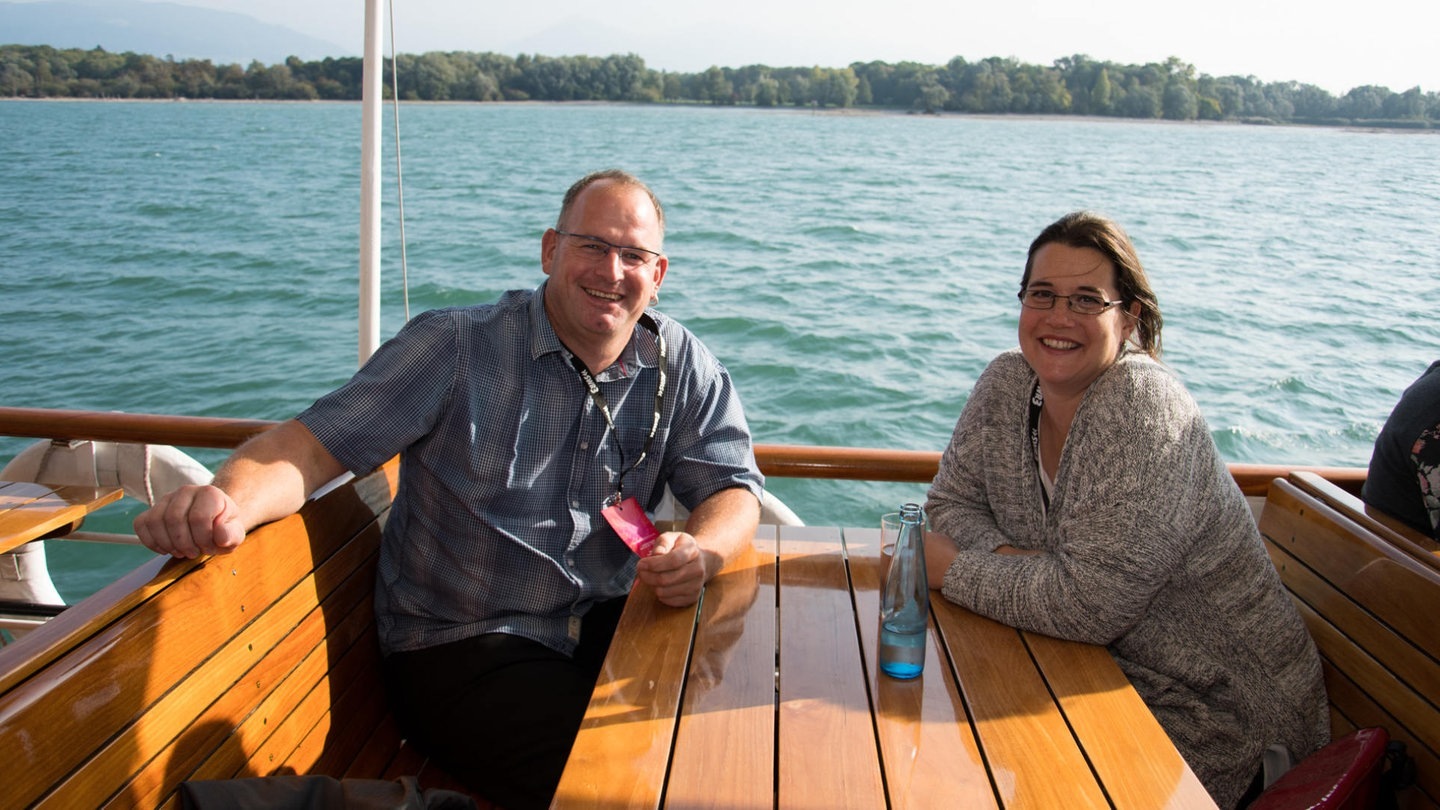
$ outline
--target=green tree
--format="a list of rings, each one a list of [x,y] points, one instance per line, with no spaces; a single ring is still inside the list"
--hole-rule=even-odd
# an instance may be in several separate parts
[[[1014,98],[1008,71],[1010,63],[997,57],[990,57],[974,66],[975,70],[973,105],[975,112],[1009,112]]]
[[[938,75],[934,72],[924,73],[919,79],[918,86],[919,93],[914,103],[916,108],[928,114],[934,114],[944,109],[951,99],[951,94],[941,83]]]
[[[401,90],[402,96],[425,100],[442,101],[453,99],[452,90],[460,84],[460,75],[448,54],[437,52],[429,52],[419,56],[410,63],[410,70],[401,70],[400,75],[408,77]]]
[[[7,47],[0,51],[0,93],[13,97],[30,95],[35,85],[35,78],[33,72],[33,62],[27,58],[23,52],[18,49]]]
[[[26,97],[38,95],[38,80],[33,72],[12,64],[5,66],[3,71],[5,84],[10,90],[10,94],[14,96]]]
[[[1162,110],[1161,100],[1156,87],[1146,85],[1133,78],[1127,85],[1124,98],[1120,100],[1117,109],[1118,113],[1124,117],[1148,119],[1160,117]]]
[[[663,90],[663,98],[667,100],[678,100],[682,98],[683,87],[683,83],[681,74],[675,73],[666,73],[664,77]]]
[[[1173,78],[1165,87],[1162,104],[1164,118],[1171,120],[1194,120],[1198,115],[1198,100],[1186,81],[1181,79]]]
[[[814,103],[812,84],[808,76],[795,73],[788,77],[786,88],[790,103],[796,106],[804,106]]]
[[[908,106],[897,102],[896,98],[897,94],[896,67],[884,62],[874,61],[867,63],[855,63],[852,67],[860,81],[869,89],[871,99],[869,103],[882,106]]]
[[[857,62],[845,67],[714,66],[701,74],[651,71],[637,55],[547,57],[463,52],[434,52],[398,57],[399,94],[414,100],[515,100],[706,101],[713,104],[875,106],[932,111],[1103,114],[1146,118],[1291,121],[1322,124],[1351,120],[1414,122],[1421,127],[1440,120],[1440,94],[1413,87],[1400,94],[1378,86],[1357,87],[1339,99],[1317,86],[1293,82],[1263,83],[1252,76],[1208,77],[1173,55],[1160,64],[1128,65],[1097,61],[1082,54],[1057,59],[1049,66],[1026,64],[1012,58],[991,57],[972,63],[958,56],[941,66],[912,62]],[[355,57],[306,61],[291,55],[282,64],[215,65],[208,61],[46,46],[0,45],[0,95],[37,97],[359,99],[364,65]]]
[[[753,97],[753,103],[760,107],[775,107],[781,103],[781,86],[779,81],[767,74],[756,81]]]
[[[150,55],[126,54],[124,69],[135,81],[137,86],[136,93],[137,97],[154,98],[174,98],[176,90],[172,71],[173,63],[163,62]]]
[[[858,92],[858,79],[850,67],[836,70],[816,68],[812,70],[811,80],[815,93],[815,101],[822,107],[830,106],[844,108],[853,106]]]
[[[1193,64],[1187,63],[1175,56],[1170,56],[1161,67],[1161,69],[1169,81],[1178,79],[1188,84],[1194,84],[1196,77],[1196,70]]]
[[[41,98],[53,98],[66,96],[66,84],[73,74],[67,62],[56,58],[55,50],[46,44],[37,49],[32,59],[35,64],[35,96]]]
[[[1337,101],[1331,94],[1319,87],[1307,84],[1294,84],[1290,89],[1290,96],[1297,116],[1315,119],[1326,119],[1336,115]]]
[[[613,55],[606,58],[600,66],[600,75],[603,86],[603,97],[609,100],[638,100],[642,98],[647,76],[650,72],[646,67],[642,58],[634,53],[622,55]]]
[[[1095,114],[1105,115],[1112,113],[1112,104],[1113,88],[1109,76],[1108,70],[1102,66],[1097,72],[1095,80],[1090,92],[1090,109]]]
[[[75,72],[79,77],[88,79],[103,80],[113,77],[117,73],[124,69],[126,61],[124,56],[107,52],[101,48],[97,47],[89,51],[85,51],[75,64]]]
[[[1353,88],[1341,98],[1340,107],[1342,114],[1355,119],[1376,119],[1382,116],[1387,89],[1372,85],[1367,85]]]
[[[175,91],[177,95],[189,98],[207,98],[213,96],[216,85],[216,70],[210,60],[186,60],[178,65],[175,70]]]
[[[1401,120],[1418,120],[1423,118],[1426,107],[1424,96],[1419,86],[1415,86],[1403,93],[1389,95],[1385,100],[1382,106],[1382,111],[1385,118]]]
[[[1059,71],[1034,65],[1014,65],[1011,71],[1011,84],[1013,93],[1010,110],[1014,112],[1044,114],[1063,114],[1071,111],[1072,97]]]
[[[715,66],[710,66],[703,74],[700,99],[716,105],[728,105],[733,104],[735,100],[734,87],[722,68]]]
[[[1221,106],[1223,118],[1237,118],[1245,114],[1245,90],[1232,80],[1222,80],[1215,85],[1215,95]]]
[[[237,64],[232,63],[220,67],[217,71],[217,84],[215,97],[221,99],[245,99],[253,97],[246,81],[246,72]]]

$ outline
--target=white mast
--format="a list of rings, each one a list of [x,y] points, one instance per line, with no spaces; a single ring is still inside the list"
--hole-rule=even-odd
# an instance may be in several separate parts
[[[381,234],[381,125],[380,109],[382,97],[383,75],[382,49],[383,31],[379,0],[366,0],[362,92],[362,137],[359,320],[359,365],[363,364],[379,346],[379,309]]]

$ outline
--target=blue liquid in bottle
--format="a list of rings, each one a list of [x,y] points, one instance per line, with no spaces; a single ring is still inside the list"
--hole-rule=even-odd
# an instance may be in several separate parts
[[[901,508],[901,527],[893,558],[881,597],[880,620],[879,663],[882,673],[898,679],[913,679],[922,673],[925,660],[929,589],[925,570],[924,547],[924,516],[920,506],[910,503]]]

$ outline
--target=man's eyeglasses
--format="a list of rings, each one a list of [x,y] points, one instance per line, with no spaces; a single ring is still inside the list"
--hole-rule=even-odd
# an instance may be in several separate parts
[[[573,233],[555,229],[557,235],[570,237],[576,241],[573,247],[577,254],[588,261],[603,261],[613,249],[619,259],[622,267],[627,270],[637,270],[661,257],[662,253],[638,247],[615,245],[597,237]]]
[[[1073,312],[1088,315],[1099,315],[1112,306],[1121,305],[1123,301],[1108,301],[1097,295],[1082,293],[1067,295],[1059,295],[1047,289],[1027,289],[1019,292],[1018,297],[1024,307],[1040,310],[1054,309],[1057,299],[1066,299],[1068,309]]]

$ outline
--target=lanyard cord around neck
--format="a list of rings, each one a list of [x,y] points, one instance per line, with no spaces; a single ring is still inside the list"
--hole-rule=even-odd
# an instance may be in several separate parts
[[[1043,476],[1043,464],[1040,451],[1039,429],[1041,413],[1043,406],[1043,394],[1037,380],[1032,392],[1029,404],[1029,431],[1036,467],[1037,477]],[[1040,486],[1042,502],[1047,509],[1049,505],[1049,497],[1042,479]]]
[[[593,401],[603,416],[611,433],[615,435],[615,444],[621,458],[621,469],[616,486],[616,500],[623,498],[623,478],[636,469],[646,458],[658,429],[667,382],[666,362],[667,358],[667,344],[654,319],[647,313],[642,313],[639,319],[641,325],[655,335],[658,352],[658,379],[651,425],[639,455],[633,464],[626,468],[624,449],[609,406],[593,376],[578,356],[570,352],[571,365],[580,377]]]

